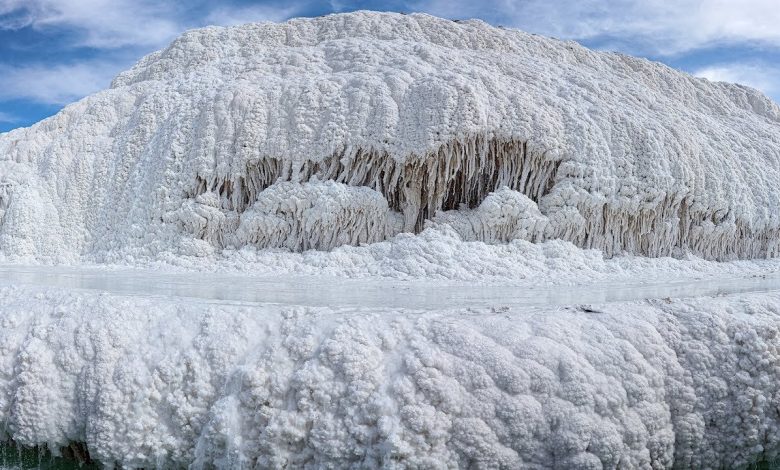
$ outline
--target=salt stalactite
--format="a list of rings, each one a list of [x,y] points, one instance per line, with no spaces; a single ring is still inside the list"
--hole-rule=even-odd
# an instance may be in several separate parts
[[[479,134],[466,139],[450,141],[439,146],[436,150],[421,156],[411,155],[399,162],[382,151],[349,148],[320,161],[305,161],[301,164],[291,159],[266,158],[250,162],[243,168],[235,170],[226,178],[218,178],[213,171],[210,176],[199,175],[189,197],[196,197],[205,193],[217,193],[220,198],[220,208],[242,212],[254,202],[262,191],[279,180],[308,181],[313,178],[320,181],[331,180],[354,187],[365,186],[381,193],[387,200],[391,208],[404,214],[404,231],[419,231],[437,211],[455,209],[463,204],[475,208],[491,192],[503,186],[522,192],[537,202],[552,187],[556,170],[562,158],[554,151],[531,151],[527,141],[490,139]]]
[[[696,210],[691,209],[691,196],[687,194],[668,195],[655,205],[634,210],[623,208],[616,204],[603,203],[599,204],[585,198],[577,203],[577,208],[584,225],[581,231],[572,237],[562,237],[584,248],[596,248],[611,256],[625,252],[657,257],[674,255],[680,250],[687,251],[708,259],[764,258],[780,255],[780,228],[775,224],[762,227],[752,227],[745,221],[734,219],[733,214],[719,216],[717,212],[707,208]]]
[[[483,241],[487,243],[501,243],[516,239],[521,239],[533,242],[538,242],[544,238],[545,230],[549,224],[549,219],[540,213],[536,204],[521,193],[505,187],[487,196],[476,209],[441,212],[432,220],[436,224],[447,224],[453,229],[466,241]]]
[[[276,181],[332,181],[355,189],[364,187],[381,194],[391,209],[403,214],[403,231],[419,233],[429,220],[446,221],[467,239],[494,243],[519,238],[537,242],[561,237],[582,247],[601,249],[608,257],[625,252],[653,256],[670,256],[684,250],[704,257],[721,259],[766,257],[778,254],[779,227],[754,228],[734,219],[734,213],[722,213],[698,204],[691,193],[682,188],[679,193],[667,193],[657,202],[638,206],[611,200],[597,201],[590,194],[572,193],[571,185],[556,186],[556,182],[566,180],[557,173],[564,159],[558,152],[538,149],[523,141],[490,139],[482,135],[467,139],[451,141],[423,156],[410,155],[400,163],[383,152],[350,148],[323,160],[298,162],[273,158],[257,160],[236,171],[227,179],[199,176],[184,205],[201,216],[187,223],[185,215],[178,217],[188,231],[218,247],[249,243],[262,247],[285,247],[295,250],[311,248],[330,249],[338,245],[379,241],[396,232],[378,224],[376,233],[355,236],[353,230],[363,231],[366,227],[336,226],[345,233],[328,235],[332,243],[302,243],[311,237],[303,232],[306,223],[284,224],[286,235],[280,236],[267,222],[250,226],[245,224],[241,236],[226,240],[238,227],[239,215],[251,208]],[[509,204],[513,220],[495,219],[496,214],[463,212],[458,209],[472,209],[486,202],[485,211],[495,204]],[[549,218],[542,229],[521,229],[516,225],[520,220],[529,221],[542,216]],[[490,199],[489,194],[503,187],[517,195],[505,192]],[[353,191],[357,205],[366,192]],[[478,220],[481,227],[464,229]]]
[[[239,246],[250,244],[262,247],[277,247],[300,251],[310,249],[328,250],[343,245],[357,245],[380,241],[399,232],[401,223],[399,215],[389,210],[386,200],[377,192],[365,187],[352,187],[330,181],[321,183],[313,182],[301,184],[289,182],[276,183],[259,194],[256,202],[246,211],[241,214],[235,236],[234,244]]]
[[[2,226],[3,218],[8,207],[10,203],[11,191],[11,183],[0,182],[0,226]]]
[[[181,208],[167,215],[167,220],[178,224],[186,231],[218,248],[252,245],[264,248],[285,248],[295,251],[311,249],[329,250],[342,245],[357,245],[381,241],[400,232],[402,222],[400,214],[391,211],[382,195],[366,187],[354,187],[330,181],[320,183],[315,180],[307,183],[279,182],[258,193],[252,203],[242,212],[221,209],[219,194],[212,192],[206,192],[184,202]]]
[[[165,215],[165,221],[169,223],[176,223],[186,232],[191,233],[196,237],[203,240],[216,247],[224,247],[226,243],[225,236],[234,232],[238,226],[238,214],[234,211],[224,211],[220,209],[218,195],[212,192],[205,192],[192,199],[185,200],[179,209]]]
[[[383,240],[401,231],[417,232],[439,211],[479,205],[494,189],[505,186],[521,191],[538,202],[552,187],[560,156],[553,152],[532,153],[527,142],[503,141],[478,136],[462,141],[452,141],[421,157],[411,156],[400,163],[383,152],[349,149],[318,162],[308,161],[296,168],[295,161],[269,158],[252,162],[228,179],[198,177],[181,208],[166,219],[179,222],[184,229],[218,247],[252,244],[261,247],[284,247],[295,250],[314,248],[331,249],[339,245],[367,243]],[[402,227],[396,227],[394,216],[387,220],[388,205],[403,215]],[[325,218],[323,209],[312,219],[312,205],[327,209],[329,220]],[[290,184],[285,179],[313,181],[302,185]]]

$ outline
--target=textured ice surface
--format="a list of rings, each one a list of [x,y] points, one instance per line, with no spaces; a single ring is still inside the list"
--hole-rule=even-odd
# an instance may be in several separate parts
[[[623,252],[656,256],[690,251],[706,258],[759,257],[776,254],[780,220],[780,107],[753,89],[698,79],[656,63],[621,55],[593,52],[575,44],[493,27],[478,21],[454,22],[427,16],[360,12],[319,18],[190,31],[116,78],[111,88],[80,101],[40,124],[0,135],[0,250],[7,256],[48,260],[117,260],[159,256],[162,252],[204,254],[248,244],[299,249],[380,240],[395,233],[380,221],[386,203],[392,227],[418,232],[441,211],[476,208],[494,191],[501,190],[482,214],[449,214],[440,218],[464,229],[464,237],[496,241],[517,237],[539,240],[561,238],[611,254]],[[256,206],[273,198],[264,192],[277,183],[287,184],[286,195],[297,194],[297,208],[314,207],[338,193],[352,200],[328,215],[334,231],[323,238],[314,221],[311,226]],[[512,215],[501,220],[493,205],[498,198]],[[243,233],[232,232],[247,212]]]
[[[750,462],[762,454],[772,459],[778,452],[778,321],[780,297],[773,293],[679,301],[660,301],[535,310],[362,311],[264,306],[222,306],[23,288],[0,288],[0,432],[24,445],[86,442],[93,458],[128,466],[208,468],[334,466],[441,468],[473,465],[485,468],[601,468],[732,467]]]

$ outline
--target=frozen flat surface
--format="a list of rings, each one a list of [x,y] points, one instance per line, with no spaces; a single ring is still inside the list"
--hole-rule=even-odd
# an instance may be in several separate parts
[[[95,291],[137,296],[160,296],[217,302],[264,303],[321,307],[430,309],[491,306],[536,307],[639,300],[657,298],[682,298],[780,290],[780,274],[714,278],[679,277],[664,281],[635,281],[583,284],[567,286],[507,285],[496,286],[487,284],[432,281],[405,282],[387,279],[342,279],[326,277],[284,275],[280,276],[258,276],[235,274],[166,272],[152,270],[130,269],[109,270],[85,267],[0,265],[0,285],[29,285]]]

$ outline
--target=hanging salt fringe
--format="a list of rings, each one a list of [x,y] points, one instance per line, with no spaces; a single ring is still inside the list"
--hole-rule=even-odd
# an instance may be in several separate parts
[[[0,226],[1,228],[4,215],[9,206],[10,202],[12,185],[9,183],[0,182]]]
[[[377,242],[399,233],[401,229],[401,215],[390,210],[385,199],[377,192],[365,187],[353,187],[331,181],[322,182],[314,181],[306,183],[280,182],[272,185],[259,193],[256,201],[243,213],[221,210],[218,193],[208,192],[187,201],[179,210],[169,214],[166,221],[178,223],[181,228],[217,247],[237,247],[252,245],[264,248],[285,248],[296,251],[312,249],[329,250],[345,244],[354,245]]]
[[[315,178],[321,181],[331,180],[351,186],[365,186],[382,194],[392,209],[405,214],[404,231],[421,231],[425,220],[430,219],[438,211],[458,208],[462,203],[474,208],[492,191],[504,185],[521,192],[537,202],[551,187],[560,159],[554,152],[529,153],[527,141],[503,141],[477,136],[461,141],[457,140],[441,145],[438,149],[423,156],[413,156],[400,163],[382,151],[348,148],[321,161],[305,161],[297,174],[302,182]],[[186,196],[192,198],[207,192],[214,192],[219,195],[222,209],[242,212],[256,200],[259,193],[279,180],[288,181],[293,161],[274,158],[265,158],[250,162],[244,170],[226,179],[198,176],[194,191]]]
[[[482,241],[488,243],[502,243],[515,239],[522,239],[534,242],[543,240],[545,232],[550,222],[548,218],[541,214],[536,204],[520,192],[514,191],[505,186],[496,192],[489,194],[483,202],[476,209],[445,211],[436,215],[430,225],[446,224],[456,231],[465,241]]]
[[[689,193],[667,194],[657,203],[634,207],[592,197],[586,193],[576,196],[574,206],[537,208],[545,196],[553,191],[562,157],[557,152],[540,149],[522,140],[501,140],[479,135],[447,142],[425,155],[412,155],[399,162],[383,151],[348,147],[320,161],[265,158],[255,160],[226,177],[199,176],[180,213],[168,217],[196,236],[218,247],[252,244],[262,247],[285,247],[296,250],[329,249],[339,245],[375,242],[401,231],[418,233],[429,220],[450,225],[466,239],[497,243],[519,238],[537,242],[560,237],[581,247],[600,249],[609,257],[623,252],[651,256],[668,256],[687,251],[709,259],[755,258],[778,255],[780,231],[777,227],[754,228],[735,218],[732,213],[697,209]],[[372,189],[375,195],[339,189],[341,196],[357,198],[345,206],[343,198],[334,212],[333,226],[324,226],[326,218],[314,223],[293,219],[312,207],[332,203],[316,185],[284,190],[292,198],[295,191],[303,195],[303,208],[254,209],[270,186],[291,181],[335,182],[347,187]],[[494,212],[496,203],[507,212],[499,217]],[[279,215],[279,227],[271,222]],[[196,202],[205,196],[208,202]]]
[[[399,215],[389,210],[386,200],[377,192],[365,187],[352,187],[331,181],[321,183],[316,181],[308,183],[281,182],[273,185],[260,194],[255,204],[241,214],[238,228],[232,241],[232,245],[241,246],[250,244],[262,247],[286,248],[297,251],[312,249],[329,250],[345,244],[354,245],[377,242],[396,234],[400,229]]]

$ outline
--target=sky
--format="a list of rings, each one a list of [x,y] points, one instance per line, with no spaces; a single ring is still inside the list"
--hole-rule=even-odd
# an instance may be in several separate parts
[[[164,47],[183,31],[208,25],[232,25],[255,21],[283,21],[291,17],[312,16],[364,9],[381,11],[422,12],[453,19],[479,18],[491,24],[577,41],[588,47],[646,57],[711,80],[736,82],[757,88],[780,102],[780,7],[777,0],[390,0],[383,1],[369,0],[222,0],[0,0],[0,132],[29,125],[55,113],[67,104],[108,86],[117,73],[128,68],[145,54]]]

